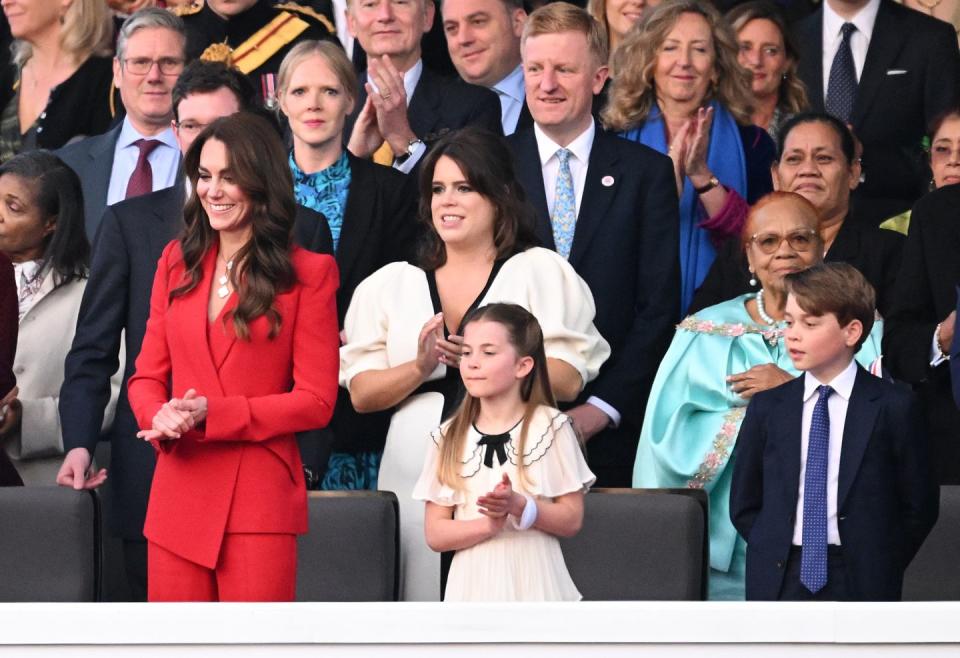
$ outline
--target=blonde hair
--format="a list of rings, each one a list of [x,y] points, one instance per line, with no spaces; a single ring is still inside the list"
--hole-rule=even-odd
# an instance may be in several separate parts
[[[113,52],[114,26],[111,13],[108,9],[104,0],[73,0],[62,16],[60,28],[60,47],[72,56],[78,65],[91,56],[110,56]],[[13,44],[13,61],[18,67],[22,67],[32,55],[32,44],[18,38]]]
[[[585,10],[565,2],[554,2],[541,7],[530,14],[525,24],[521,39],[521,46],[530,37],[567,32],[576,32],[584,35],[587,41],[589,52],[595,57],[598,64],[605,65],[608,60],[608,41],[605,28]]]
[[[606,128],[613,130],[627,130],[645,122],[657,99],[654,73],[661,46],[682,15],[688,13],[702,16],[710,27],[715,52],[714,65],[716,80],[703,102],[715,99],[727,109],[741,125],[752,125],[752,90],[750,73],[740,66],[737,59],[738,43],[734,33],[717,10],[710,4],[702,0],[665,0],[629,32],[614,54],[612,72],[613,81],[607,106],[602,113],[602,120]]]
[[[520,357],[532,357],[534,362],[531,372],[520,382],[520,395],[525,404],[516,451],[519,488],[526,488],[527,482],[523,461],[530,421],[539,407],[544,405],[555,407],[556,403],[549,382],[542,330],[535,317],[527,310],[517,304],[495,303],[478,308],[467,315],[462,324],[464,331],[471,322],[485,321],[498,323],[506,329],[509,341]],[[437,475],[440,482],[456,490],[462,490],[464,486],[460,474],[461,461],[468,431],[479,415],[481,400],[466,393],[463,401],[445,429],[440,444]]]
[[[348,96],[352,101],[356,101],[359,94],[359,83],[353,65],[339,45],[329,41],[307,40],[298,43],[286,54],[280,65],[277,76],[277,85],[278,97],[286,94],[289,83],[295,69],[306,60],[315,55],[321,57],[330,68]]]

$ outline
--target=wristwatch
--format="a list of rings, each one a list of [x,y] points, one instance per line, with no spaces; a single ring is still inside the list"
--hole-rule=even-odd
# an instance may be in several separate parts
[[[423,144],[424,142],[420,138],[416,138],[409,141],[405,152],[396,156],[394,161],[398,164],[402,164],[416,152],[416,148],[418,144]]]
[[[711,176],[709,180],[705,185],[698,187],[694,187],[694,191],[699,195],[701,195],[719,186],[720,186],[720,180],[715,176]]]

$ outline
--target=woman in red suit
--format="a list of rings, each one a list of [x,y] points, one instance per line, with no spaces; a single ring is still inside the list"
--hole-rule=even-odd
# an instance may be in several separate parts
[[[137,435],[153,444],[159,453],[143,532],[148,541],[148,598],[152,601],[289,601],[294,599],[296,574],[296,536],[307,530],[306,491],[294,432],[322,427],[329,421],[336,398],[339,342],[335,299],[338,277],[334,259],[294,247],[290,238],[296,210],[286,153],[276,132],[260,117],[242,113],[215,121],[199,135],[184,159],[193,190],[185,209],[184,237],[168,245],[159,261],[145,338],[127,392],[142,431]]]

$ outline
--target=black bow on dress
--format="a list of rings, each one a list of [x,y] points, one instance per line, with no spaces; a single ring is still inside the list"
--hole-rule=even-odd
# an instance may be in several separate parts
[[[478,445],[486,446],[484,458],[484,465],[489,468],[493,468],[493,458],[495,452],[500,465],[503,465],[507,460],[507,454],[504,446],[511,438],[509,432],[496,435],[485,435],[478,441]]]

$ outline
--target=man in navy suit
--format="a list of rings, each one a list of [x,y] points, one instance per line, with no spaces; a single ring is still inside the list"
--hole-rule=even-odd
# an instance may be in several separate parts
[[[747,542],[746,599],[755,600],[900,600],[904,572],[937,518],[939,490],[928,464],[926,434],[915,396],[910,391],[871,375],[854,361],[854,355],[869,334],[874,320],[874,292],[863,276],[850,264],[829,263],[787,276],[786,341],[794,366],[805,374],[785,384],[752,397],[734,448],[730,514],[734,525]]]
[[[435,6],[431,0],[349,0],[347,4],[347,21],[349,29],[367,54],[367,73],[361,76],[361,90],[353,111],[346,121],[344,134],[349,135],[348,150],[359,158],[373,157],[379,163],[393,166],[404,173],[412,172],[426,151],[428,143],[444,132],[472,125],[500,134],[502,130],[500,104],[495,94],[487,89],[444,77],[424,66],[421,49],[421,38],[433,25]]]
[[[468,83],[485,87],[497,93],[501,106],[503,134],[508,135],[531,126],[532,120],[525,98],[524,78],[521,64],[520,39],[527,15],[521,0],[444,0],[441,6],[444,32],[451,59],[461,78]]]
[[[648,148],[603,131],[591,114],[593,98],[602,91],[607,75],[607,53],[601,26],[583,10],[563,2],[544,6],[531,14],[524,29],[522,50],[527,102],[535,123],[531,129],[514,134],[509,140],[517,158],[518,177],[537,212],[536,232],[544,246],[558,250],[590,286],[596,305],[595,325],[610,344],[613,354],[567,413],[587,444],[588,460],[600,486],[630,486],[638,438],[650,386],[670,340],[679,310],[678,203],[671,159]]]
[[[825,0],[819,9],[796,24],[795,35],[799,50],[798,74],[807,87],[812,111],[829,111],[851,127],[862,144],[863,182],[854,193],[857,216],[876,224],[907,209],[926,191],[929,178],[922,142],[931,120],[957,103],[960,86],[960,55],[953,26],[890,0]],[[835,88],[831,99],[831,78]]]
[[[175,183],[181,152],[171,127],[172,109],[171,91],[184,66],[186,39],[182,19],[165,10],[150,6],[137,12],[125,21],[119,32],[113,68],[115,84],[119,90],[126,114],[122,122],[104,134],[90,137],[60,149],[56,154],[79,175],[82,187],[87,238],[93,243],[105,207],[135,195],[167,188]],[[138,169],[141,173],[141,184],[130,184]]]

